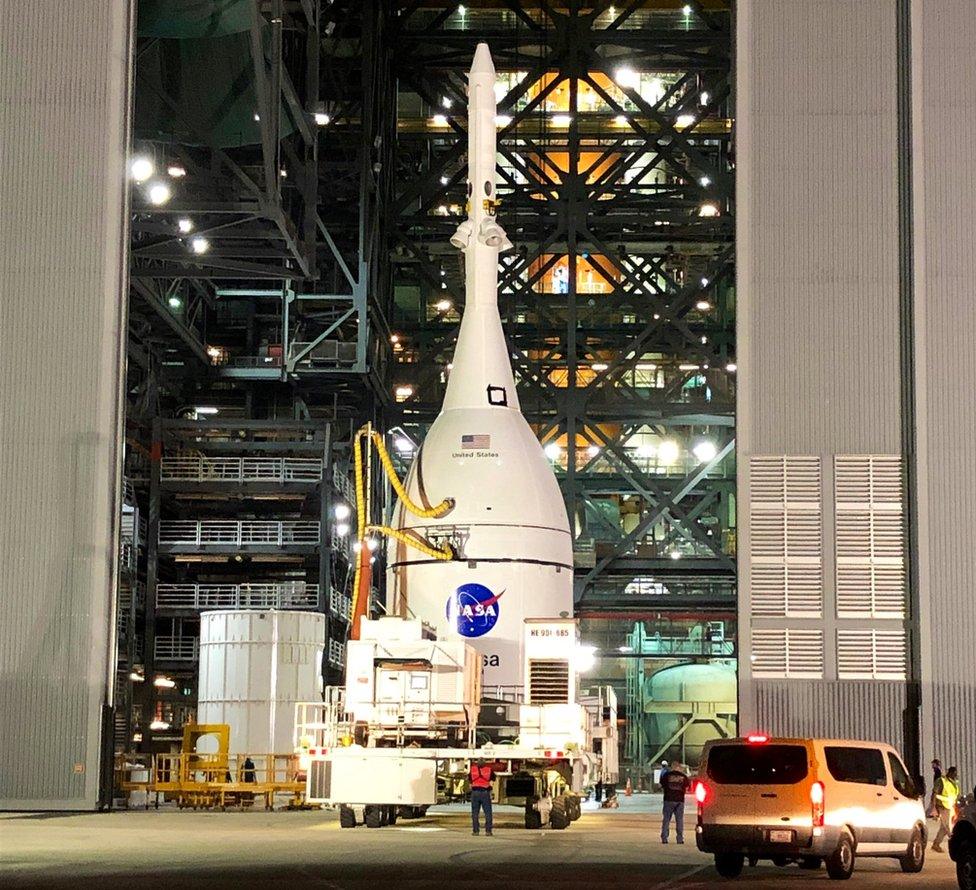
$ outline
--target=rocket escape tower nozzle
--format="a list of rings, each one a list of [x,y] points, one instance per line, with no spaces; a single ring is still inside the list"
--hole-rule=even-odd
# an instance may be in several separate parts
[[[460,408],[496,408],[519,409],[509,353],[502,330],[497,301],[499,253],[513,247],[496,216],[498,205],[496,186],[496,125],[495,70],[487,44],[479,43],[468,76],[468,142],[467,219],[461,222],[451,239],[451,244],[464,252],[465,261],[465,306],[443,407],[444,411]]]

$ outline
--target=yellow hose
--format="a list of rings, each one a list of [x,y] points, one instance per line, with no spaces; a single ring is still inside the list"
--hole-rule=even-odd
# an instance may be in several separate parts
[[[446,498],[434,507],[426,509],[417,505],[411,500],[397,475],[391,459],[381,436],[378,432],[371,431],[371,437],[377,448],[382,465],[396,493],[408,511],[419,518],[439,518],[443,516],[453,508],[455,501],[451,498]]]
[[[376,446],[381,463],[394,490],[407,510],[419,518],[441,518],[454,507],[454,499],[446,498],[430,509],[421,508],[411,500],[398,476],[381,435],[372,429],[370,422],[355,432],[353,442],[357,535],[361,547],[366,546],[366,534],[372,532],[394,538],[434,559],[445,561],[453,559],[457,556],[449,543],[436,547],[421,537],[385,525],[367,525],[368,511],[368,498],[364,483],[364,471],[361,439],[365,437]],[[353,585],[352,616],[357,614],[362,567],[362,559],[357,557]]]

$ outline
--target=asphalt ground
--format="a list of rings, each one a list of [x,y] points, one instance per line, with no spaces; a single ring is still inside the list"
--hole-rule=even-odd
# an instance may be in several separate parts
[[[469,818],[462,807],[440,808],[423,818],[377,829],[340,829],[334,811],[181,812],[172,807],[93,814],[0,814],[0,888],[186,888],[214,890],[270,887],[384,890],[388,888],[513,887],[621,887],[689,890],[716,887],[800,888],[832,885],[823,870],[813,873],[764,863],[731,882],[720,879],[708,858],[694,846],[693,818],[686,820],[686,845],[660,844],[660,798],[649,794],[622,800],[619,810],[596,810],[589,804],[581,819],[564,831],[523,829],[521,811],[496,807],[495,837],[472,837]],[[845,885],[852,890],[894,889],[903,887],[956,888],[954,869],[947,856],[930,853],[923,873],[905,876],[894,860],[859,860],[853,878]]]

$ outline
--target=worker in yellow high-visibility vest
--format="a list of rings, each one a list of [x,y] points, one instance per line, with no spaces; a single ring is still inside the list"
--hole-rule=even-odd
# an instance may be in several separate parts
[[[943,849],[941,845],[942,840],[949,836],[954,818],[956,804],[960,794],[960,788],[957,777],[957,768],[952,765],[936,783],[934,789],[934,799],[937,818],[939,822],[939,828],[932,846],[933,851],[941,853]]]

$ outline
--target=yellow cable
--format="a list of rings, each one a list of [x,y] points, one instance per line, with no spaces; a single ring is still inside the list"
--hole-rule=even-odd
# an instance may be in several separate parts
[[[365,546],[365,536],[367,507],[363,483],[363,466],[362,453],[360,441],[367,432],[371,432],[369,423],[356,432],[353,441],[357,527],[357,538],[361,542],[361,546]],[[361,577],[361,560],[357,553],[355,563],[354,580],[351,615],[356,615]]]
[[[376,532],[391,537],[404,543],[435,559],[447,561],[455,558],[455,553],[450,544],[444,543],[439,547],[435,547],[425,540],[409,533],[387,526],[371,525],[367,527],[367,532]]]
[[[381,462],[392,486],[406,509],[414,515],[420,518],[439,518],[443,516],[453,508],[455,501],[451,498],[446,498],[434,507],[426,509],[415,504],[410,498],[397,475],[391,459],[381,436],[378,432],[371,431],[371,437],[377,448]]]

